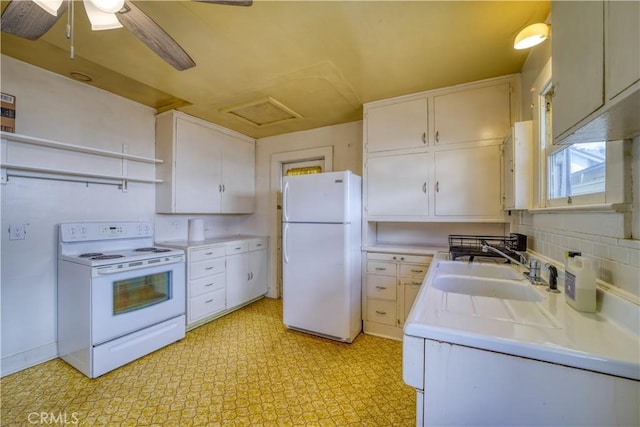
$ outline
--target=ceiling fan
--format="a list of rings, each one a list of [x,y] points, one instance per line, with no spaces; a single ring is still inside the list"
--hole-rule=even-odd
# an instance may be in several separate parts
[[[125,27],[129,30],[153,51],[179,71],[194,67],[195,63],[179,44],[156,23],[130,0],[83,0],[85,9],[90,21],[92,30],[104,30]],[[2,31],[30,40],[36,40],[46,33],[68,9],[70,4],[73,11],[73,0],[12,0],[7,6],[0,18],[0,27]],[[243,6],[248,6],[252,5],[252,0],[195,0],[199,2]],[[73,13],[71,13],[66,36],[70,38]]]

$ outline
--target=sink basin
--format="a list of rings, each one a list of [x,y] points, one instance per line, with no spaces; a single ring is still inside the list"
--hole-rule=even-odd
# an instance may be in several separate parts
[[[502,279],[519,280],[523,278],[523,274],[518,270],[510,266],[484,263],[472,263],[457,261],[440,261],[437,265],[438,274],[452,274],[456,275],[480,277],[494,279]]]
[[[525,280],[500,279],[452,274],[441,274],[436,276],[433,283],[433,287],[442,291],[473,296],[534,302],[542,301],[543,297]]]

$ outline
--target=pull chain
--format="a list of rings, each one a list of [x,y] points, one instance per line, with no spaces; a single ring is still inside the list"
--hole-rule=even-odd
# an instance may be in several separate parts
[[[70,41],[70,59],[74,59],[75,54],[74,53],[74,33],[73,29],[74,17],[74,0],[68,0],[69,4],[69,12],[67,16],[66,36]]]

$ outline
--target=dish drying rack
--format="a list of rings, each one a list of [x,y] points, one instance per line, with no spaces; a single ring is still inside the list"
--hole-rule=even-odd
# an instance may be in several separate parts
[[[503,258],[498,254],[492,251],[482,252],[483,242],[499,250],[508,254],[513,254],[516,252],[523,252],[527,250],[527,236],[522,234],[512,233],[508,236],[493,236],[471,235],[449,235],[449,249],[450,257],[453,261],[460,257],[469,256],[469,261],[473,261],[474,257],[492,257]]]

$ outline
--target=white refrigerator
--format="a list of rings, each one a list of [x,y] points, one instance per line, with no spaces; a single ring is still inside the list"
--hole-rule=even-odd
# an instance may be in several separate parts
[[[283,252],[283,312],[284,324],[289,328],[340,341],[351,343],[362,329],[361,310],[361,178],[348,171],[306,175],[288,176],[283,179]]]

